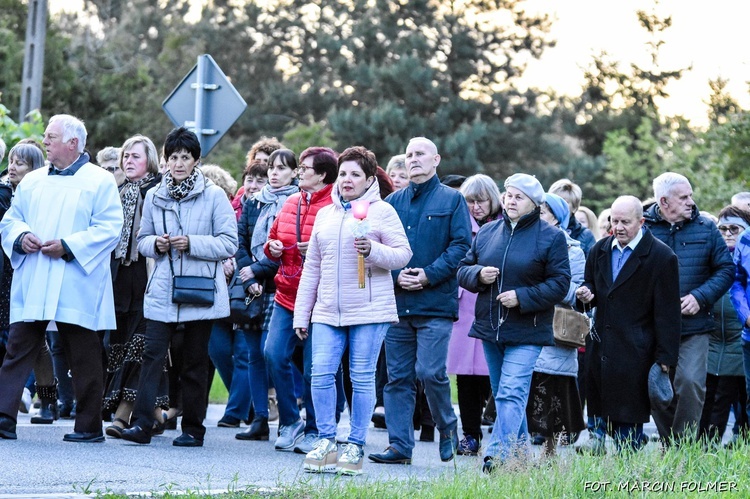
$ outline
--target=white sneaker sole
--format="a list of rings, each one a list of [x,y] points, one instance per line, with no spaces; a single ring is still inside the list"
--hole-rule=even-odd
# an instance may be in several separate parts
[[[313,473],[336,473],[337,469],[336,464],[328,464],[324,465],[312,464],[305,462],[303,467],[306,472]]]
[[[275,449],[278,451],[293,452],[294,449],[304,437],[304,433],[302,433],[288,446],[283,446],[275,445]]]
[[[363,472],[362,468],[356,469],[349,468],[338,466],[336,468],[336,473],[341,475],[352,476],[356,476],[361,475]]]

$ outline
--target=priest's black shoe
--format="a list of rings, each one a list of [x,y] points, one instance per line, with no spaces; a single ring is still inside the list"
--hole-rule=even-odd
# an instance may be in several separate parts
[[[146,433],[139,425],[135,425],[130,428],[122,430],[121,437],[124,440],[140,444],[149,444],[151,441],[151,434]]]
[[[0,416],[0,438],[5,439],[9,439],[13,440],[17,439],[16,428],[16,424],[13,420],[6,416]]]
[[[180,436],[173,440],[173,446],[186,447],[199,447],[203,446],[203,440],[196,438],[192,436],[187,433],[184,433]]]
[[[65,434],[63,440],[67,442],[88,443],[95,443],[104,442],[105,438],[102,432],[93,432],[89,433],[85,432],[77,432]]]

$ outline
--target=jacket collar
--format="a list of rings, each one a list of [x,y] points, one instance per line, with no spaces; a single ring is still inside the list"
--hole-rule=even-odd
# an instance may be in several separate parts
[[[611,256],[613,249],[613,242],[615,235],[611,236],[601,245],[598,257],[598,265],[601,272],[604,272],[604,278],[610,288],[610,291],[616,288],[629,279],[643,263],[643,260],[649,255],[654,242],[654,237],[650,231],[644,230],[642,234],[642,238],[635,248],[632,253],[623,266],[614,284],[612,278]]]

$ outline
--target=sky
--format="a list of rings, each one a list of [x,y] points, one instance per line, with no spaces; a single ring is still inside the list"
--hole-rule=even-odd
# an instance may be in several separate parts
[[[750,3],[734,0],[661,0],[655,11],[661,17],[672,16],[672,26],[664,34],[665,43],[660,50],[660,69],[664,71],[693,67],[679,80],[666,87],[671,98],[659,105],[664,115],[682,115],[699,127],[707,124],[707,103],[711,92],[707,81],[720,77],[729,80],[728,91],[746,109],[750,108],[750,96],[747,83],[750,79],[750,54],[747,50],[750,33],[747,24],[750,17]],[[547,50],[539,61],[531,61],[522,81],[527,85],[543,89],[552,88],[560,94],[578,95],[581,91],[583,70],[592,60],[592,56],[604,50],[613,60],[620,61],[622,70],[628,70],[631,62],[650,68],[647,31],[639,25],[636,14],[638,10],[653,11],[655,3],[651,0],[528,0],[528,12],[538,9],[558,18],[551,27],[551,36],[557,40],[557,46]]]
[[[664,34],[665,43],[660,51],[660,68],[665,71],[692,67],[679,81],[673,82],[666,88],[671,97],[659,105],[664,115],[682,115],[698,127],[707,124],[707,102],[710,95],[708,80],[720,77],[729,80],[728,91],[746,109],[750,109],[750,96],[747,82],[750,82],[750,53],[747,49],[750,39],[750,30],[747,26],[750,15],[750,3],[739,0],[661,0],[654,11],[661,17],[672,16],[673,25]],[[621,69],[627,71],[631,62],[650,68],[650,58],[646,44],[648,37],[646,31],[638,24],[636,10],[653,11],[655,2],[651,0],[526,0],[525,5],[528,12],[545,11],[553,18],[551,36],[558,41],[556,47],[546,50],[541,59],[531,61],[520,84],[543,89],[554,89],[558,94],[579,95],[583,82],[584,69],[596,54],[606,50],[612,60],[621,61]],[[81,0],[49,0],[50,12],[80,8]]]

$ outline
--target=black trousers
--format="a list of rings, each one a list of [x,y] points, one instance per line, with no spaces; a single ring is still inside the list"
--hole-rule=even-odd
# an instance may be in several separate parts
[[[460,375],[456,375],[458,402],[462,427],[464,435],[473,436],[479,443],[483,438],[481,426],[482,415],[488,399],[491,395],[491,389],[489,376],[481,375]]]
[[[717,376],[708,374],[706,381],[706,395],[700,425],[699,436],[705,435],[709,438],[720,441],[725,432],[729,416],[730,408],[735,404],[739,404],[740,410],[736,411],[735,418],[742,432],[747,431],[748,425],[746,408],[747,400],[747,395],[744,376]]]
[[[132,423],[138,425],[148,433],[153,428],[157,393],[171,339],[178,331],[184,327],[181,364],[179,376],[182,387],[182,401],[183,413],[181,427],[183,432],[202,440],[205,434],[204,420],[207,408],[207,385],[209,360],[208,351],[208,344],[213,321],[209,320],[180,323],[166,323],[147,319],[143,359],[136,400],[134,406]]]
[[[101,415],[103,388],[102,348],[98,333],[77,325],[57,322],[57,326],[66,358],[70,367],[74,392],[77,403],[75,425],[75,432],[101,433],[102,429]],[[40,351],[46,344],[46,329],[49,321],[35,321],[33,322],[17,322],[10,325],[6,357],[0,370],[0,413],[16,421],[18,404],[26,381],[33,368]]]

